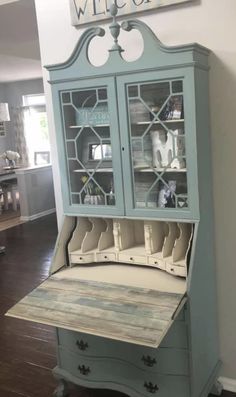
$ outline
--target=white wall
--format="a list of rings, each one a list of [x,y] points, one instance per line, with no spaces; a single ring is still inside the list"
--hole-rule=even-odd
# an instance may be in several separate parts
[[[236,8],[236,0],[223,0],[196,0],[188,5],[170,7],[154,13],[143,14],[140,18],[149,25],[163,43],[167,45],[182,44],[192,42],[198,42],[212,50],[210,78],[210,102],[212,141],[214,192],[215,221],[216,227],[216,248],[218,287],[220,343],[223,364],[221,375],[227,377],[236,379],[236,322],[235,313],[236,291],[235,285],[236,275],[235,256],[236,212],[234,208],[234,200],[236,193],[235,161],[236,139],[236,53],[235,48],[236,26],[235,22]],[[65,61],[71,53],[82,31],[76,29],[70,25],[69,7],[69,0],[35,0],[38,22],[42,61],[43,65]],[[51,139],[53,150],[53,164],[57,206],[59,221],[61,220],[62,210],[58,163],[56,155],[55,133],[52,112],[50,88],[46,81],[48,77],[44,71],[45,88],[47,97]],[[102,53],[103,49],[97,44],[97,57]]]

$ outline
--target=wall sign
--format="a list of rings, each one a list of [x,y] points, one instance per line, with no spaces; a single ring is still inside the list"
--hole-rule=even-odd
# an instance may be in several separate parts
[[[70,0],[70,5],[72,25],[76,26],[94,22],[101,20],[109,19],[110,17],[109,8],[112,3],[115,3],[118,9],[118,16],[127,15],[135,13],[142,12],[146,10],[154,9],[169,5],[182,3],[192,1],[194,0]]]

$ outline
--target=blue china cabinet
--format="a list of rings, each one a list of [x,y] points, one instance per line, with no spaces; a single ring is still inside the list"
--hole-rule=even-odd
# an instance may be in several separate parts
[[[53,373],[60,380],[54,396],[61,397],[69,395],[68,382],[91,388],[103,388],[120,391],[131,397],[147,397],[154,394],[163,397],[205,397],[211,392],[220,395],[221,387],[217,380],[220,364],[218,353],[213,234],[213,226],[208,96],[208,50],[197,44],[169,47],[164,46],[144,23],[137,20],[128,20],[119,25],[116,21],[116,8],[112,7],[113,22],[109,27],[114,40],[107,62],[99,67],[92,65],[88,57],[88,48],[92,39],[97,36],[104,37],[105,31],[101,28],[89,28],[82,35],[71,57],[64,63],[47,67],[52,88],[65,218],[56,246],[50,278],[11,309],[7,315],[52,325],[57,328],[58,364]],[[129,32],[136,28],[143,37],[144,47],[142,55],[134,62],[126,62],[122,56],[123,51],[118,42],[120,29]]]

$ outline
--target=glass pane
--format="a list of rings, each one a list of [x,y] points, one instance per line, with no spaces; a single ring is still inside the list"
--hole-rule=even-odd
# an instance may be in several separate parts
[[[176,80],[178,81],[173,81],[172,84],[172,93],[179,93],[183,92],[183,84],[182,80]]]
[[[71,101],[70,93],[64,92],[66,93],[62,93],[62,99],[63,103],[70,103]]]
[[[127,90],[129,117],[129,125],[133,174],[134,207],[147,208],[188,208],[187,179],[185,143],[184,102],[182,79],[176,81],[152,82],[142,84],[128,85]]]
[[[102,86],[97,89],[88,89],[61,93],[64,122],[64,137],[67,153],[67,163],[69,178],[70,198],[72,204],[91,205],[115,205],[115,196],[113,179],[112,156],[112,151],[110,135],[110,123],[107,96],[107,89]],[[68,98],[71,98],[71,103],[68,102]]]

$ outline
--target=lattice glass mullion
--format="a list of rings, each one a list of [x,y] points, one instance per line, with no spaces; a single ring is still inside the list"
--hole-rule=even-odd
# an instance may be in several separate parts
[[[69,185],[69,194],[71,198],[71,204],[100,205],[115,205],[115,199],[113,175],[111,142],[110,131],[110,122],[108,105],[107,88],[103,87],[87,88],[61,92],[62,111],[63,115],[65,151]],[[114,199],[109,199],[109,196],[114,196]]]
[[[170,206],[172,208],[177,207],[177,196],[181,194],[180,199],[185,200],[187,196],[187,182],[185,144],[185,136],[183,115],[183,85],[182,80],[166,80],[168,81],[138,83],[127,86],[128,105],[130,125],[129,127],[131,147],[134,202],[135,207],[149,208]]]

